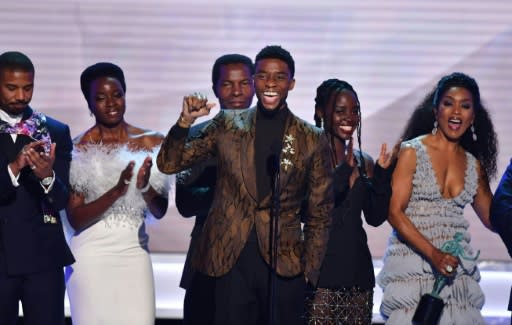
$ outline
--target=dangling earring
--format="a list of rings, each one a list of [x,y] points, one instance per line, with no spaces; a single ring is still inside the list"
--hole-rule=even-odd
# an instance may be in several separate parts
[[[432,135],[436,135],[438,128],[438,124],[437,120],[435,121],[434,122],[434,126],[431,132]]]
[[[477,142],[475,141],[477,141],[477,136],[475,130],[474,125],[472,122],[470,129],[472,133],[472,137],[473,141]]]

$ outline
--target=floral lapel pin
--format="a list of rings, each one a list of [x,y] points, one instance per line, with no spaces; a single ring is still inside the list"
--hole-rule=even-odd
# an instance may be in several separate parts
[[[285,135],[284,140],[284,145],[282,149],[282,152],[280,164],[282,165],[284,170],[287,171],[289,167],[293,167],[293,164],[291,160],[292,156],[295,154],[295,150],[293,146],[293,145],[295,138],[291,135]]]

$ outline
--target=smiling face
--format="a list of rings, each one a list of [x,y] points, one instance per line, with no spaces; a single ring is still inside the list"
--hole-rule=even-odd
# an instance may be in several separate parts
[[[125,110],[125,94],[120,82],[116,78],[108,77],[101,77],[96,79],[91,83],[89,99],[89,106],[92,112],[95,116],[98,123],[110,127],[114,126],[123,121]]]
[[[438,122],[438,127],[446,138],[452,141],[458,141],[471,125],[475,117],[474,110],[474,106],[472,94],[465,88],[461,87],[451,87],[444,93],[439,102],[438,108],[434,110],[435,115]]]
[[[359,104],[354,92],[347,90],[343,90],[334,94],[334,98],[329,101],[325,113],[325,129],[334,136],[342,140],[347,140],[351,138],[359,123]]]
[[[0,72],[0,108],[7,113],[11,115],[18,115],[22,114],[30,102],[32,98],[34,82],[34,73],[20,70],[5,69]]]
[[[255,89],[258,100],[263,107],[268,110],[274,110],[282,108],[286,100],[289,91],[294,88],[295,80],[291,77],[291,73],[286,62],[278,59],[269,58],[265,59],[262,59],[256,62],[254,80]]]

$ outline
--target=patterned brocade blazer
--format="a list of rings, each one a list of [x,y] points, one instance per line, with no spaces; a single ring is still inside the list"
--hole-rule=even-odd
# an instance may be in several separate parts
[[[259,249],[267,264],[269,264],[269,246],[271,193],[258,202],[257,195],[255,156],[255,135],[256,107],[241,112],[223,110],[208,123],[198,136],[188,140],[184,137],[176,136],[177,125],[172,127],[163,144],[157,157],[157,166],[164,173],[176,173],[210,157],[216,157],[218,164],[216,190],[213,203],[199,239],[198,245],[192,261],[194,267],[199,271],[210,276],[222,276],[232,268],[245,245],[253,226],[255,226],[258,239]],[[285,126],[280,163],[280,207],[278,243],[277,274],[286,277],[295,276],[304,272],[310,282],[316,285],[320,268],[326,249],[333,205],[332,171],[327,138],[322,131],[290,113]],[[305,198],[308,210],[303,213],[308,216],[302,231],[300,214],[301,204]]]

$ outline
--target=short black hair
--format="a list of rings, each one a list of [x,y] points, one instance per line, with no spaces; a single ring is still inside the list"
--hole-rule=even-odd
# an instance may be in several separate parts
[[[88,67],[81,73],[80,80],[81,89],[84,96],[87,102],[89,103],[89,99],[91,83],[95,80],[102,77],[112,77],[118,80],[122,87],[124,92],[126,92],[126,85],[123,70],[118,66],[112,63],[108,62],[99,62],[95,64]]]
[[[35,70],[32,61],[24,54],[20,52],[14,51],[10,51],[0,54],[0,71],[7,70],[22,70],[22,71],[34,73]]]
[[[212,83],[214,87],[217,83],[220,77],[220,70],[221,66],[224,66],[230,64],[235,64],[239,63],[243,64],[247,66],[250,72],[251,76],[254,74],[254,65],[251,59],[244,55],[233,53],[235,54],[229,54],[223,55],[216,59],[212,69]]]
[[[278,59],[284,61],[288,66],[291,76],[289,77],[294,78],[295,68],[294,60],[290,53],[279,45],[268,45],[261,50],[255,57],[255,65],[259,60],[266,59]]]

